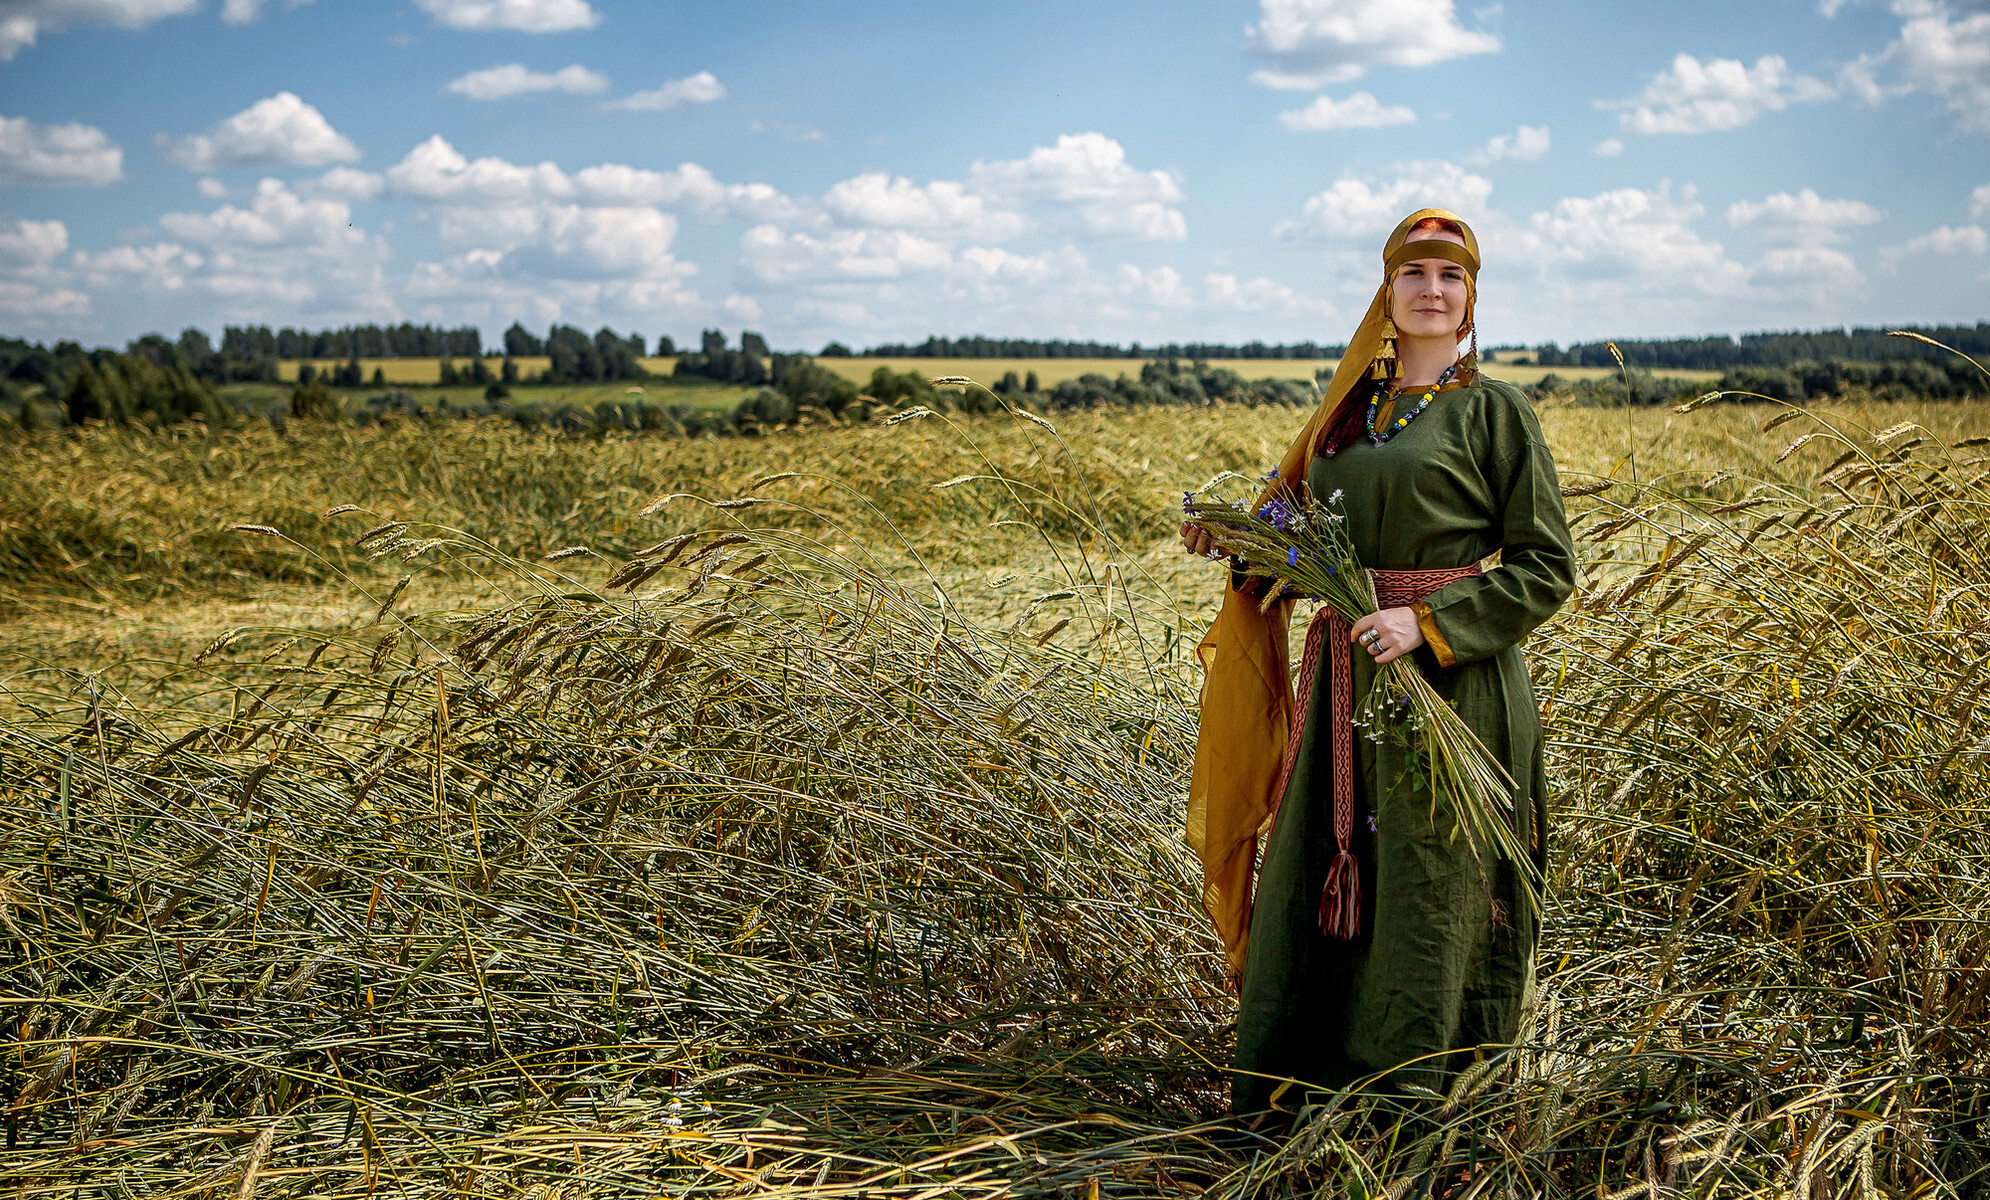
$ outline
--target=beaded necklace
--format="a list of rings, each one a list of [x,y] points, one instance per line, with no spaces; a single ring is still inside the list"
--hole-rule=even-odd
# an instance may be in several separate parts
[[[1366,432],[1375,446],[1381,446],[1403,429],[1425,409],[1443,385],[1455,375],[1460,363],[1454,362],[1424,392],[1415,405],[1408,413],[1398,416],[1379,433],[1376,429],[1376,421],[1381,397],[1379,390],[1368,406],[1366,420]]]

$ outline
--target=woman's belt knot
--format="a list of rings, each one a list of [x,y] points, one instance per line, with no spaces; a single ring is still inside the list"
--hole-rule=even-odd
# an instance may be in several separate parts
[[[1350,849],[1353,826],[1353,789],[1354,767],[1351,625],[1333,608],[1322,606],[1309,625],[1285,754],[1274,795],[1274,806],[1282,802],[1298,753],[1323,641],[1330,645],[1333,797],[1333,823],[1338,849],[1323,887],[1319,915],[1320,928],[1329,936],[1350,940],[1360,932],[1358,865]],[[1369,570],[1379,608],[1405,607],[1417,603],[1452,582],[1484,574],[1477,562],[1461,568],[1428,570]]]

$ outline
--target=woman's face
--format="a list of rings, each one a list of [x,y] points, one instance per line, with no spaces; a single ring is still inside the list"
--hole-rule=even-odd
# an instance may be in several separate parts
[[[1454,342],[1465,318],[1468,289],[1467,277],[1463,267],[1446,258],[1411,259],[1399,266],[1392,282],[1392,318],[1400,335],[1415,338],[1451,338]],[[1407,241],[1440,239],[1463,245],[1463,239],[1445,230],[1427,229],[1412,232]]]

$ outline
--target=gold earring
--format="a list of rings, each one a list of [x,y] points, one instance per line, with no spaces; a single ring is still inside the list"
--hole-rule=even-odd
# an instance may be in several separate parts
[[[1387,382],[1395,376],[1397,353],[1396,344],[1397,330],[1391,318],[1385,316],[1381,329],[1381,341],[1370,370],[1370,377],[1376,381]]]

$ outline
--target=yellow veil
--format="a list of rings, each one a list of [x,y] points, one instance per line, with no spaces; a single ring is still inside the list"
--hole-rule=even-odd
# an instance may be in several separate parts
[[[1241,976],[1249,927],[1256,840],[1280,799],[1272,794],[1282,767],[1290,722],[1298,717],[1288,670],[1288,629],[1291,601],[1280,601],[1261,612],[1258,599],[1227,588],[1221,612],[1197,648],[1206,673],[1201,699],[1201,720],[1187,807],[1186,834],[1204,869],[1203,902],[1222,940],[1232,978]],[[1460,338],[1470,331],[1479,253],[1475,234],[1458,215],[1442,209],[1422,209],[1403,219],[1384,244],[1384,280],[1337,366],[1322,401],[1281,460],[1278,473],[1285,486],[1300,494],[1316,447],[1337,407],[1374,367],[1393,372],[1393,326],[1389,317],[1390,280],[1401,260],[1442,256],[1466,266],[1469,299]],[[1453,222],[1461,229],[1465,246],[1441,240],[1416,242],[1414,251],[1405,251],[1406,236],[1419,222],[1432,218]]]

